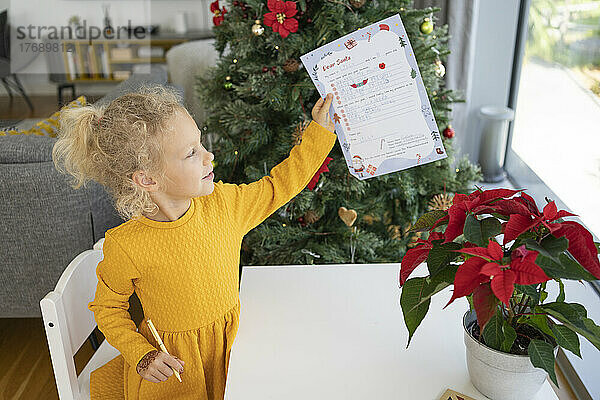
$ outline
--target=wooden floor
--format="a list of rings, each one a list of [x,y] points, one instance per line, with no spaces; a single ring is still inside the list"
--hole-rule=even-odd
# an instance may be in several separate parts
[[[0,319],[0,400],[51,400],[58,399],[58,396],[42,320],[37,318],[17,319]],[[88,339],[75,356],[75,364],[78,375],[92,355],[93,350]],[[560,371],[556,366],[557,375],[561,389],[559,390],[551,383],[560,400],[577,400]],[[99,340],[103,340],[102,334],[96,330]],[[134,317],[134,321],[139,318]]]
[[[0,319],[0,400],[50,400],[59,399],[43,325],[41,318],[12,319]],[[88,339],[75,357],[76,372],[79,374],[94,352]]]

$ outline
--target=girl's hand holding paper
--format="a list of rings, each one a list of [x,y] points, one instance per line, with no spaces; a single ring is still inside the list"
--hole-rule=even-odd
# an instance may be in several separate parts
[[[329,114],[330,109],[333,97],[332,93],[328,93],[324,101],[322,97],[316,102],[312,110],[312,117],[315,122],[332,132],[336,130],[333,122]]]

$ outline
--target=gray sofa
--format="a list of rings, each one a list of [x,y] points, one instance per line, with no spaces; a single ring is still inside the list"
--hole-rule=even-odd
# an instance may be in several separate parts
[[[56,138],[29,135],[0,136],[0,317],[41,317],[39,302],[49,291],[53,290],[62,273],[73,258],[86,249],[90,249],[104,235],[105,231],[123,222],[113,207],[112,200],[103,187],[93,182],[77,190],[71,188],[68,177],[55,170],[51,155]],[[153,65],[150,74],[138,75],[134,74],[97,102],[101,103],[108,102],[122,94],[133,91],[144,82],[167,84],[167,70],[163,67]],[[183,89],[176,87],[183,96]]]

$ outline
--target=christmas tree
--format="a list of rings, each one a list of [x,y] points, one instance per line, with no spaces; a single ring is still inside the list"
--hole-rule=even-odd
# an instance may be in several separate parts
[[[197,77],[196,91],[206,110],[207,117],[201,130],[218,138],[213,144],[215,175],[225,182],[240,184],[258,180],[289,155],[291,148],[299,143],[303,130],[311,120],[310,111],[320,96],[299,60],[300,56],[349,33],[395,14],[401,17],[415,55],[443,141],[448,158],[362,181],[351,176],[338,142],[307,188],[245,236],[242,246],[241,265],[360,263],[398,263],[420,233],[408,232],[410,226],[423,213],[432,209],[447,209],[451,204],[453,193],[471,193],[474,181],[481,179],[480,170],[464,157],[455,164],[452,139],[454,135],[449,118],[452,102],[464,101],[454,91],[444,88],[444,59],[447,54],[448,26],[435,27],[435,14],[440,8],[412,9],[410,0],[371,1],[357,0],[297,1],[250,0],[223,4],[212,2],[215,43],[219,56],[217,63],[206,75]]]

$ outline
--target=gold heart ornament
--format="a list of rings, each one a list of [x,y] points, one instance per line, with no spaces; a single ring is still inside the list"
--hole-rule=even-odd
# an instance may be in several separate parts
[[[354,210],[349,210],[344,207],[340,207],[338,210],[338,214],[339,216],[347,226],[351,227],[357,218],[357,212]]]

